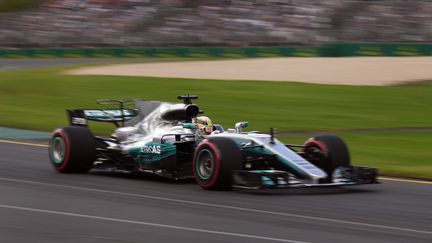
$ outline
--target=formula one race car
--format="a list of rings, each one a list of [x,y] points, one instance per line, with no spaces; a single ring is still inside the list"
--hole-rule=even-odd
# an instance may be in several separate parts
[[[349,153],[346,145],[339,137],[332,135],[323,135],[312,137],[302,145],[285,144],[276,139],[271,128],[270,135],[256,132],[243,132],[242,129],[248,126],[248,122],[237,122],[235,128],[225,130],[221,125],[213,124],[209,118],[201,115],[202,111],[191,101],[198,96],[178,96],[184,102],[176,104],[156,101],[122,100],[99,100],[98,104],[117,105],[121,108],[109,109],[82,109],[68,110],[69,118],[71,125],[55,130],[50,141],[49,156],[52,164],[57,171],[63,173],[84,173],[93,168],[116,171],[151,173],[174,179],[194,178],[203,189],[227,190],[233,187],[250,189],[283,188],[317,186],[333,186],[367,184],[377,183],[377,169],[351,166]],[[87,126],[88,121],[113,122],[118,127],[110,137],[94,136]],[[125,108],[126,104],[135,103],[136,109]]]

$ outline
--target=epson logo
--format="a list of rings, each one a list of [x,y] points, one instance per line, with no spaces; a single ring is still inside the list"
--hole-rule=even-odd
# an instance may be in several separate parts
[[[161,152],[161,146],[157,145],[151,145],[149,146],[145,145],[145,146],[141,148],[141,153],[147,153],[160,154]]]

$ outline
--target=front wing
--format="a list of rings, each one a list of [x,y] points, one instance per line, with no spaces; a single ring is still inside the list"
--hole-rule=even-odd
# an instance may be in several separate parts
[[[374,184],[379,183],[377,179],[377,170],[373,168],[352,166],[343,166],[336,169],[332,176],[332,180],[325,182],[317,182],[298,179],[293,175],[287,171],[273,170],[238,170],[233,172],[233,187],[245,189],[269,189],[288,188],[311,187],[347,186],[365,184]]]

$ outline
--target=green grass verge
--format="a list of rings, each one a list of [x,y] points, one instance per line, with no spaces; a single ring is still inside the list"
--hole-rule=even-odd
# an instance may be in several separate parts
[[[164,78],[97,76],[73,76],[60,74],[61,69],[45,69],[41,70],[6,72],[0,74],[0,124],[21,128],[34,128],[42,130],[50,130],[65,123],[65,108],[99,107],[95,104],[95,99],[110,98],[140,98],[152,100],[176,101],[176,96],[180,94],[196,94],[200,96],[197,102],[214,120],[225,125],[230,125],[239,120],[249,120],[253,129],[266,130],[271,126],[281,131],[332,131],[339,132],[345,130],[408,127],[431,127],[432,113],[428,111],[432,105],[431,93],[432,85],[403,86],[399,87],[365,87],[307,84],[279,82],[260,82],[204,80]]]
[[[248,120],[252,130],[267,131],[269,127],[275,127],[280,131],[322,131],[344,134],[350,145],[356,162],[361,165],[377,166],[388,175],[409,176],[432,179],[431,162],[427,159],[431,157],[427,150],[432,144],[431,133],[372,133],[352,134],[347,132],[354,129],[406,128],[431,127],[432,113],[428,111],[432,105],[432,85],[427,83],[410,86],[387,87],[324,85],[278,82],[236,81],[204,80],[141,77],[87,76],[71,76],[62,74],[63,68],[7,72],[2,72],[0,76],[0,125],[5,126],[49,131],[66,124],[65,108],[96,108],[95,100],[106,98],[141,98],[151,100],[176,101],[175,97],[180,94],[196,94],[200,96],[197,102],[215,122],[220,123],[227,127],[232,127],[235,122],[241,120]],[[94,127],[98,133],[107,133],[112,130],[112,125]]]

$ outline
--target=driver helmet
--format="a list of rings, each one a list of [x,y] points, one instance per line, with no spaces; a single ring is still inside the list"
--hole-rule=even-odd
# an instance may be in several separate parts
[[[209,118],[205,116],[199,116],[195,118],[195,123],[197,126],[199,130],[202,135],[210,135],[213,131],[213,124],[210,118]]]

